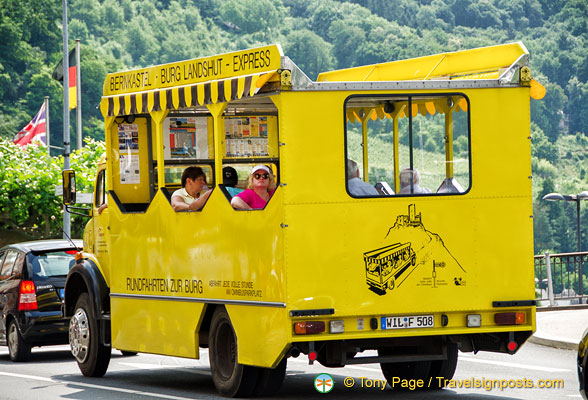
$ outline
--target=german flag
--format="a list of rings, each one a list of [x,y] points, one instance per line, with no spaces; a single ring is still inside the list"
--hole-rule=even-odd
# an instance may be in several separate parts
[[[74,47],[69,53],[69,78],[69,110],[76,108],[77,102],[77,86],[76,88],[77,79],[76,52]],[[63,62],[64,61],[60,60],[53,72],[52,78],[57,80],[63,83]]]

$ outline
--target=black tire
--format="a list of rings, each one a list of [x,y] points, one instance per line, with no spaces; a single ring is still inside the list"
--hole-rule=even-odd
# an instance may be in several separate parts
[[[103,343],[97,319],[92,308],[88,293],[82,293],[78,299],[75,307],[75,311],[70,321],[69,330],[70,345],[72,353],[78,364],[79,368],[84,376],[93,377],[100,377],[104,375],[108,367],[111,355],[111,346],[105,345]]]
[[[458,351],[456,343],[449,343],[447,346],[447,360],[436,360],[431,362],[431,368],[430,372],[431,382],[430,389],[440,389],[444,387],[446,380],[451,380],[457,367]],[[442,378],[441,383],[438,378]]]
[[[126,357],[129,356],[134,356],[138,354],[137,352],[127,351],[121,350],[121,354]]]
[[[209,359],[213,382],[218,392],[225,397],[247,397],[251,396],[257,384],[259,372],[259,368],[240,364],[239,365],[237,357],[238,353],[236,336],[227,312],[224,308],[218,306],[213,315],[210,328],[209,345]]]
[[[9,355],[11,360],[17,362],[22,362],[26,361],[30,358],[31,352],[31,347],[22,337],[18,328],[17,324],[15,320],[11,320],[8,326],[7,335],[7,343],[9,351]]]
[[[422,379],[427,384],[431,367],[431,361],[413,361],[411,362],[385,363],[380,363],[381,369],[385,378],[391,386],[393,390],[405,390],[410,389],[397,386],[392,387],[392,383],[395,379],[406,380],[415,380]],[[379,356],[394,355],[394,353],[388,350],[383,351],[379,350]]]
[[[287,358],[286,355],[275,369],[267,368],[259,368],[259,375],[257,384],[254,389],[253,394],[255,396],[271,396],[277,393],[281,387],[285,376],[287,364]]]

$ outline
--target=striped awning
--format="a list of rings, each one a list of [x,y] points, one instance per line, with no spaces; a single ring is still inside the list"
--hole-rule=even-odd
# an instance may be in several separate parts
[[[222,103],[255,96],[266,83],[274,78],[279,76],[275,70],[269,72],[219,80],[209,81],[191,85],[113,96],[103,96],[100,105],[101,113],[106,117],[123,115],[144,114],[153,111],[181,109],[217,103]]]
[[[446,99],[412,101],[411,108],[411,113],[412,117],[416,117],[419,113],[424,116],[429,115],[433,115],[436,113],[443,114],[449,111],[449,107]],[[363,107],[353,108],[347,108],[346,113],[347,120],[353,123],[360,122],[366,117],[372,120],[382,119],[386,118],[391,119],[392,115],[385,112],[383,104],[373,108],[367,108]],[[453,110],[457,112],[462,111],[467,111],[468,104],[465,98],[461,97]],[[398,114],[398,118],[403,118],[408,116],[408,102],[402,102],[395,104],[402,109]]]

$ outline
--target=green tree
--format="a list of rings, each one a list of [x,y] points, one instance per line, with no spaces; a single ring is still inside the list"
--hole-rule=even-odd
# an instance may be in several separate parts
[[[31,239],[61,237],[62,216],[61,199],[55,195],[55,185],[61,185],[61,171],[63,163],[62,157],[48,157],[46,147],[31,145],[21,147],[4,140],[0,140],[0,179],[3,189],[0,193],[0,229],[23,232]],[[71,156],[71,166],[78,171],[77,178],[77,186],[79,191],[91,191],[97,163],[105,151],[104,143],[88,139],[85,146],[82,150],[73,152]],[[72,232],[76,237],[80,237],[85,223],[82,219],[75,217],[72,223]]]
[[[334,59],[332,55],[332,45],[325,41],[318,35],[306,29],[294,31],[287,37],[287,47],[284,49],[286,54],[313,80],[315,80],[319,72],[331,70],[334,64]]]

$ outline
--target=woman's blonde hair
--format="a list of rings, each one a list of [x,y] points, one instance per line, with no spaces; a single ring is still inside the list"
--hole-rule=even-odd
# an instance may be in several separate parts
[[[268,192],[275,190],[277,185],[276,186],[275,176],[270,171],[269,175],[268,173],[269,177]],[[247,189],[253,189],[253,177],[254,173],[252,173],[247,177],[246,184]]]

